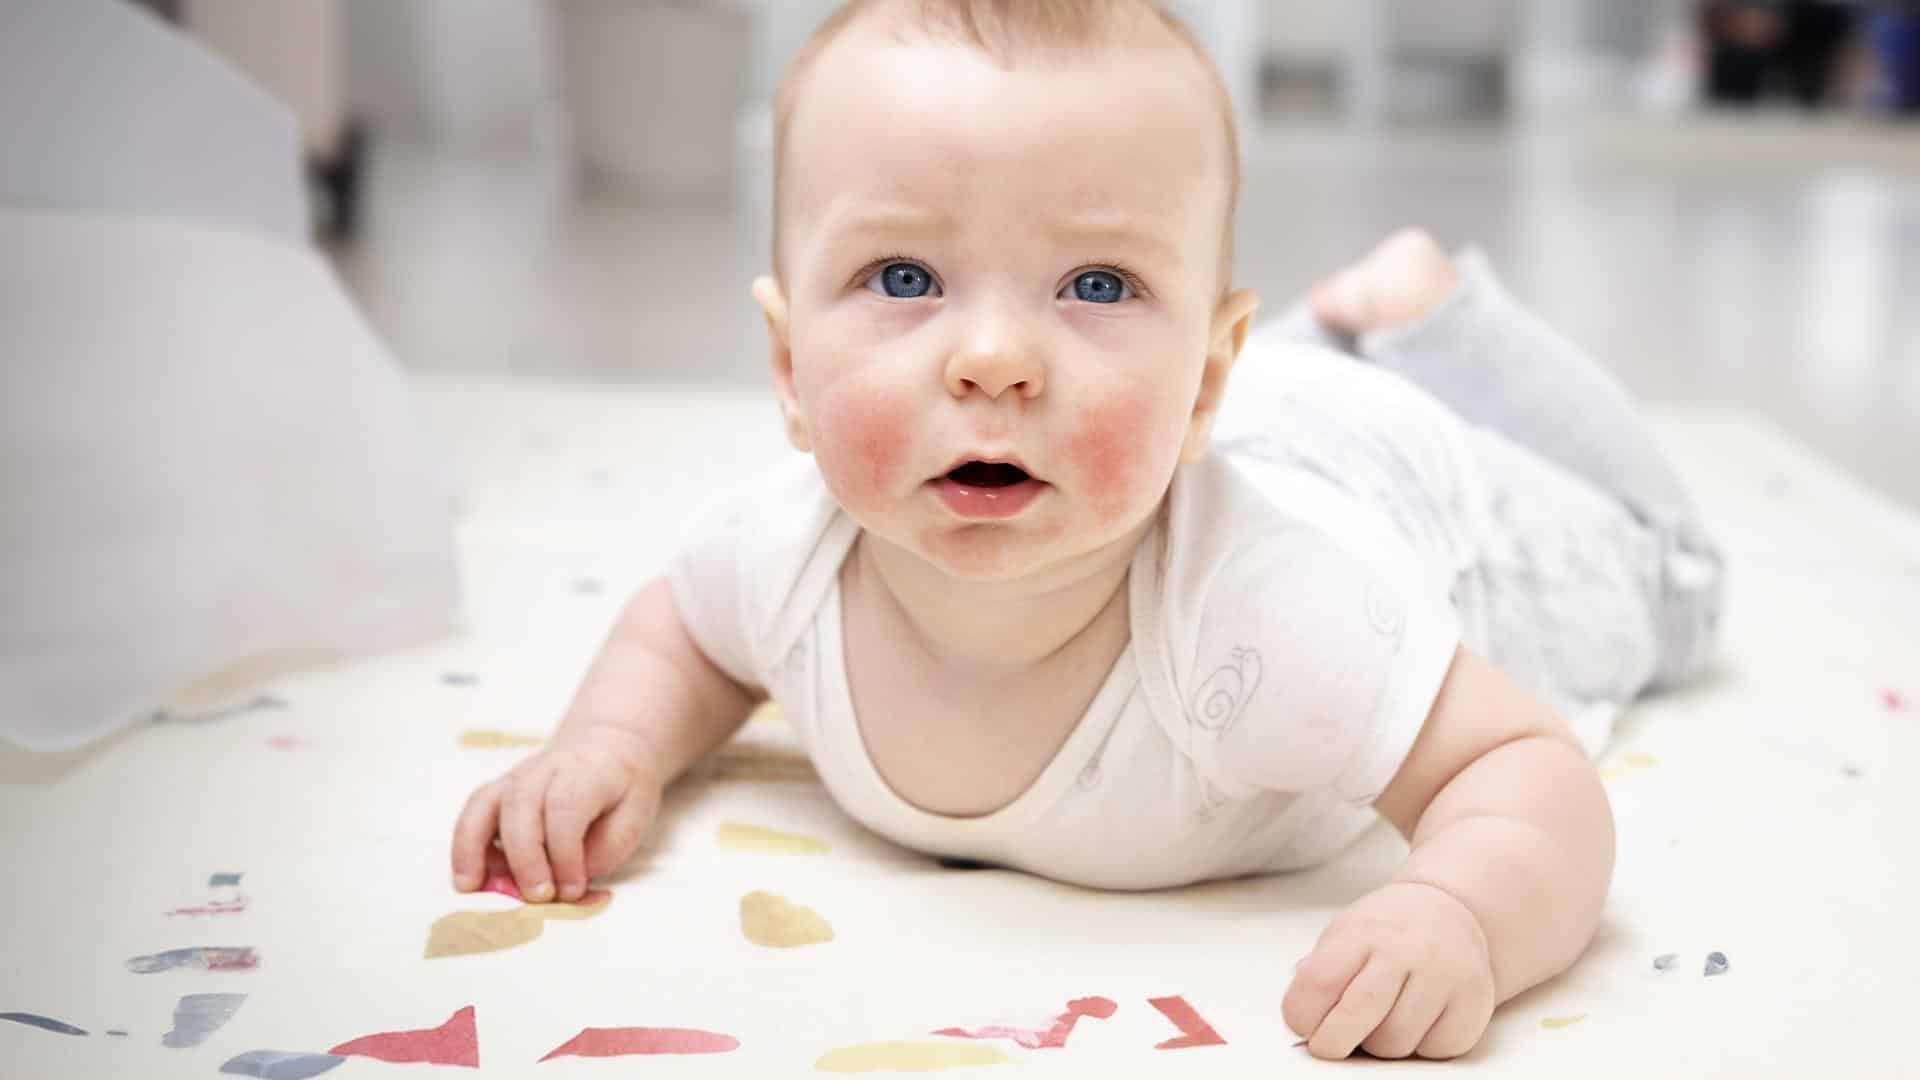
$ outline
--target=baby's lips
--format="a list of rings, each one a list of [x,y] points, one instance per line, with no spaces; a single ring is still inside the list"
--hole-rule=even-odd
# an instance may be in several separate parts
[[[946,469],[931,478],[932,483],[951,478],[953,473],[970,464],[1005,465],[1018,469],[1029,480],[1043,484],[1047,483],[1045,478],[1020,457],[1006,454],[981,453],[966,455],[955,459],[949,463]]]

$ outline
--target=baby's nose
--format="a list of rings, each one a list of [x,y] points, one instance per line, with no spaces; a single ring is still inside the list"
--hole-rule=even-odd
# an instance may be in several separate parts
[[[949,394],[961,399],[977,390],[995,401],[1008,391],[1016,391],[1022,399],[1033,399],[1041,393],[1044,383],[1042,365],[1028,353],[1002,349],[976,349],[960,349],[950,360],[945,371],[945,384]]]

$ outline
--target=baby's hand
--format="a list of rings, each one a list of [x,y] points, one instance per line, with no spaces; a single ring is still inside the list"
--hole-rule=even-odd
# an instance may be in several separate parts
[[[501,777],[472,793],[455,826],[451,848],[454,887],[466,892],[480,887],[487,872],[488,853],[496,834],[521,893],[529,902],[574,901],[584,895],[588,881],[617,867],[635,851],[657,815],[663,786],[644,741],[631,733],[604,726],[560,737]]]
[[[1322,933],[1312,953],[1299,964],[1283,1002],[1283,1016],[1290,1028],[1308,1040],[1308,1050],[1318,1058],[1345,1059],[1358,1045],[1377,1058],[1449,1058],[1468,1052],[1485,1032],[1495,1004],[1495,986],[1487,942],[1475,916],[1450,894],[1429,885],[1397,881],[1364,897],[1340,914]]]

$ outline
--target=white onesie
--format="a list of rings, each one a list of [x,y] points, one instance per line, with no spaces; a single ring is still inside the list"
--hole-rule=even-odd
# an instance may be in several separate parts
[[[1462,616],[1479,625],[1475,567],[1485,545],[1488,494],[1470,429],[1441,404],[1406,381],[1325,349],[1267,343],[1241,357],[1208,459],[1179,468],[1155,526],[1135,553],[1129,577],[1131,640],[1074,731],[1035,783],[1007,807],[979,818],[932,815],[902,800],[878,775],[860,737],[845,673],[838,572],[860,529],[832,500],[810,457],[798,456],[713,507],[667,571],[676,604],[694,640],[723,671],[775,699],[837,802],[864,825],[912,849],[1009,866],[1092,887],[1142,889],[1311,865],[1330,857],[1378,819],[1370,805],[1402,765],[1462,640]]]

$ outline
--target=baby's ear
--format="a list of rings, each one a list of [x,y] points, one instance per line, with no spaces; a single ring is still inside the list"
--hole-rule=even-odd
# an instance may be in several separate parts
[[[1208,348],[1202,380],[1180,457],[1182,463],[1197,461],[1204,457],[1211,441],[1212,427],[1225,392],[1230,372],[1245,342],[1259,302],[1256,292],[1241,288],[1228,294],[1216,308],[1210,328]]]
[[[789,441],[798,451],[810,452],[810,441],[793,382],[793,365],[788,326],[788,304],[780,283],[772,276],[761,276],[752,285],[752,295],[761,308],[768,328],[771,370]]]

